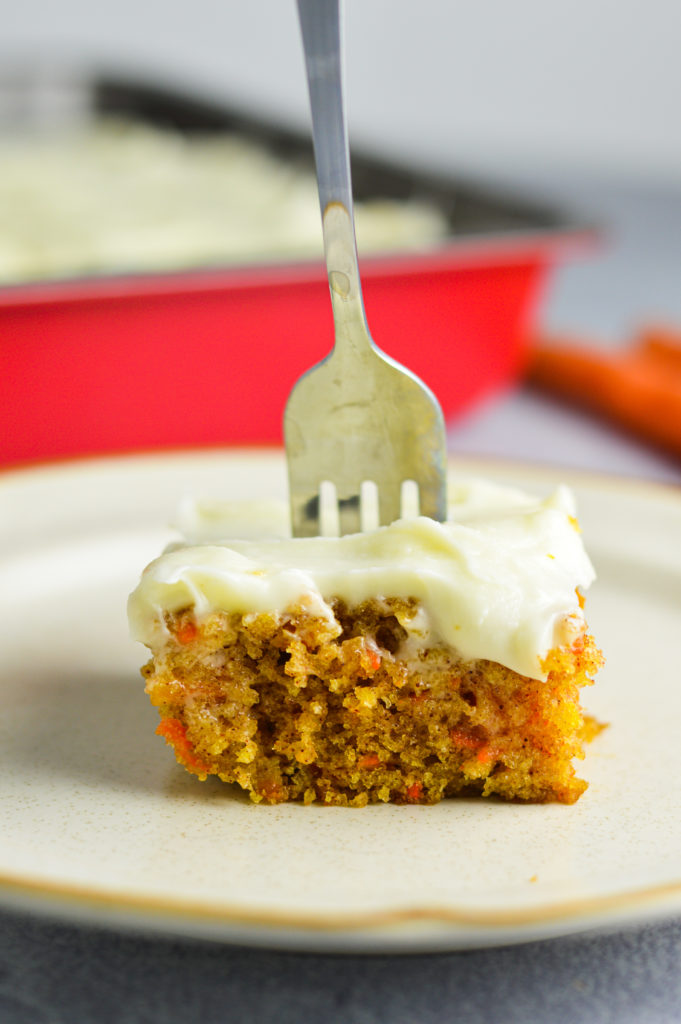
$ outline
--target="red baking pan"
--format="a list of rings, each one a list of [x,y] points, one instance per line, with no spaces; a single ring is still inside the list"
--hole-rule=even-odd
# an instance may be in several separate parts
[[[322,261],[121,275],[20,284],[0,289],[0,374],[4,394],[0,409],[0,459],[4,464],[78,454],[213,444],[280,442],[285,399],[298,376],[330,351],[333,339],[331,309]],[[427,250],[361,260],[367,315],[373,337],[387,353],[413,370],[435,391],[449,420],[485,396],[510,385],[519,376],[525,361],[524,345],[548,272],[576,247],[594,240],[594,232],[557,213],[359,154],[353,158],[354,187],[357,198],[422,196],[438,204],[447,216],[452,235]],[[187,131],[240,131],[269,145],[283,158],[310,159],[310,141],[294,133],[164,89],[102,77],[86,83],[89,104],[96,112],[120,114]]]

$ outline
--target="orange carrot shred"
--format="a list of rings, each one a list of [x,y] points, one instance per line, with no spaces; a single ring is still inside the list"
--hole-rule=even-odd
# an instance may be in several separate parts
[[[483,745],[484,742],[458,729],[452,729],[449,734],[452,742],[458,745],[471,750],[479,750]]]
[[[381,657],[378,651],[376,651],[371,648],[367,648],[367,651],[369,658],[370,665],[373,672],[377,671],[381,665]]]
[[[155,732],[162,737],[174,748],[177,758],[191,770],[199,774],[210,774],[210,767],[203,762],[195,755],[193,747],[186,734],[186,728],[181,721],[175,718],[166,717],[162,719]]]
[[[537,339],[532,352],[528,373],[530,381],[538,386],[603,414],[638,436],[677,455],[681,454],[681,348],[679,332],[651,328],[640,336],[639,343],[614,354],[558,340]]]
[[[358,760],[357,764],[359,768],[373,768],[378,767],[381,763],[380,759],[376,753],[362,755]]]
[[[484,764],[490,763],[495,758],[495,753],[493,749],[490,745],[486,744],[477,751],[476,757],[479,763]]]
[[[196,624],[191,620],[185,620],[179,627],[175,634],[178,643],[182,645],[187,645],[193,642],[196,638],[198,634],[198,630]]]

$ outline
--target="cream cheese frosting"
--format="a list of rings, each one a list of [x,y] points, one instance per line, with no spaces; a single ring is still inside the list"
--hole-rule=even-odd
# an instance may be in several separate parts
[[[262,144],[232,132],[187,136],[181,132],[118,119],[102,119],[58,131],[2,133],[0,137],[0,209],[3,213],[0,240],[0,280],[4,283],[91,273],[174,269],[195,266],[270,262],[283,259],[320,259],[322,252],[317,185],[312,168],[282,158]],[[357,231],[360,253],[411,250],[433,247],[450,233],[447,219],[435,203],[415,197],[403,200],[378,198],[356,203]]]
[[[334,597],[352,606],[371,598],[415,598],[422,612],[413,620],[413,639],[423,646],[444,643],[453,646],[464,660],[489,659],[532,678],[546,678],[541,665],[550,649],[572,641],[584,628],[578,592],[586,589],[596,576],[579,535],[572,492],[562,486],[545,500],[479,480],[459,481],[450,488],[449,520],[441,524],[422,516],[398,521],[370,532],[337,537],[291,538],[284,502],[186,502],[180,510],[178,525],[184,538],[148,566],[128,602],[132,636],[156,650],[166,639],[164,615],[192,605],[199,620],[216,611],[247,613],[274,611],[282,614],[302,601],[311,612],[331,618]]]

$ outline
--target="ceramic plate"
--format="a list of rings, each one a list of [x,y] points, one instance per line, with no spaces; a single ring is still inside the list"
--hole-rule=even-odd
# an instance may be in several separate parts
[[[585,699],[591,712],[611,725],[592,743],[582,769],[591,786],[576,806],[521,806],[453,799],[433,807],[379,806],[362,809],[252,805],[231,787],[212,780],[202,783],[179,768],[154,731],[158,715],[148,704],[138,672],[146,653],[128,639],[124,603],[142,568],[173,535],[168,523],[180,498],[188,493],[216,496],[265,496],[284,492],[286,474],[279,452],[219,451],[81,461],[0,474],[0,708],[0,894],[5,905],[114,925],[285,948],[340,950],[447,950],[521,941],[681,913],[681,493],[664,487],[565,474],[577,492],[585,538],[600,576],[586,605],[592,629],[607,655],[607,666]],[[546,491],[558,480],[553,471],[468,463],[454,467]]]

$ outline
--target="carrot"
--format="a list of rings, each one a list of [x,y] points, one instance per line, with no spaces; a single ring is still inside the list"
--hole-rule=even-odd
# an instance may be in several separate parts
[[[167,743],[173,747],[177,758],[190,770],[198,774],[209,774],[211,769],[195,755],[193,746],[186,735],[186,727],[179,719],[168,717],[162,719],[156,730],[157,734],[163,736]]]
[[[528,379],[532,383],[569,398],[580,399],[586,403],[594,401],[593,388],[603,386],[608,388],[612,361],[610,356],[594,352],[585,348],[553,341],[547,344],[542,341],[535,344],[531,354],[528,369]]]
[[[175,633],[175,636],[178,643],[184,646],[193,642],[196,638],[198,634],[198,629],[193,620],[187,619],[181,623]]]
[[[477,751],[476,758],[480,764],[489,764],[496,756],[496,751],[491,745],[485,744]]]
[[[647,325],[639,332],[637,340],[637,351],[647,359],[655,360],[660,366],[664,366],[667,370],[681,374],[681,330],[661,325]]]
[[[583,633],[579,636],[578,636],[572,645],[571,649],[575,654],[579,654],[583,652],[585,647],[586,639]]]
[[[372,753],[361,756],[358,760],[357,764],[359,768],[377,768],[381,763],[380,759],[377,754]]]
[[[381,664],[381,656],[379,652],[371,647],[367,647],[367,652],[371,669],[374,673],[380,668]]]
[[[169,744],[175,745],[175,743],[186,742],[186,728],[178,719],[172,718],[163,718],[156,729],[156,733],[164,737]]]
[[[409,802],[416,802],[421,798],[423,786],[420,782],[415,782],[408,786],[406,792],[407,798]]]
[[[537,342],[530,360],[528,379],[534,384],[608,417],[630,432],[675,454],[681,455],[681,349],[667,337],[651,331],[643,335],[641,342],[623,353],[602,353],[572,344]]]
[[[450,730],[449,736],[453,743],[459,746],[475,751],[479,750],[483,746],[484,742],[466,733],[463,730],[455,729]]]

